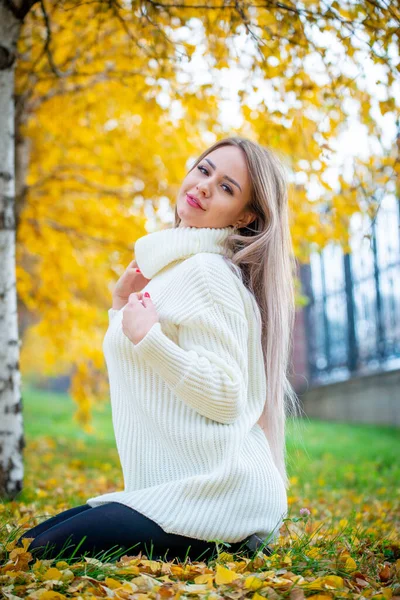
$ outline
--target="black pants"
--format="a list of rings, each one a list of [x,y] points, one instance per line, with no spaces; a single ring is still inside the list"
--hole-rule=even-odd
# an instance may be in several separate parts
[[[115,501],[95,507],[90,507],[87,503],[62,512],[27,531],[19,539],[16,546],[22,546],[21,538],[34,538],[28,548],[34,558],[42,559],[76,557],[87,554],[92,557],[97,557],[109,562],[118,559],[124,554],[137,555],[141,550],[149,559],[173,561],[175,557],[183,562],[187,556],[192,560],[206,561],[217,554],[216,543],[165,532],[158,524],[131,508]],[[240,551],[247,556],[246,539],[220,548],[232,553]]]

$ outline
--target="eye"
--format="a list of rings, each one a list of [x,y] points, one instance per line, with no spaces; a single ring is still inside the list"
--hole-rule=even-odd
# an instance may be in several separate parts
[[[233,195],[233,191],[232,190],[228,185],[224,184],[222,185],[224,186],[227,188],[228,194],[229,192],[232,196]]]
[[[232,195],[233,195],[233,192],[231,188],[226,184],[222,184],[222,187],[224,187],[225,185],[226,191]],[[202,172],[205,171],[206,174],[208,174],[208,170],[205,167],[201,166],[196,167]]]

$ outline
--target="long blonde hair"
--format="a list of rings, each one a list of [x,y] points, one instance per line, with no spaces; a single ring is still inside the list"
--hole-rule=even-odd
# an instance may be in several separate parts
[[[254,296],[260,312],[262,328],[261,338],[267,385],[266,401],[258,422],[266,435],[274,461],[287,489],[289,485],[286,469],[286,453],[285,432],[286,416],[300,414],[301,409],[297,396],[288,379],[288,367],[292,349],[295,314],[295,293],[294,282],[296,266],[289,225],[288,188],[285,170],[277,155],[269,149],[244,137],[228,137],[218,141],[202,153],[191,167],[189,172],[214,149],[227,145],[239,147],[244,153],[251,181],[251,194],[247,208],[258,216],[246,227],[236,229],[226,240],[226,247],[233,251],[231,262],[244,284]],[[181,220],[175,207],[175,227],[178,227]]]

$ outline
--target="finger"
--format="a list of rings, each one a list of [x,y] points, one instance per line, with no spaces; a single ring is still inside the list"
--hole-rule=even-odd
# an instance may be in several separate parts
[[[152,299],[148,296],[143,294],[142,298],[143,304],[146,307],[150,307],[153,303],[152,304]]]
[[[129,295],[128,302],[130,302],[132,304],[139,302],[138,296],[137,293],[132,293]]]

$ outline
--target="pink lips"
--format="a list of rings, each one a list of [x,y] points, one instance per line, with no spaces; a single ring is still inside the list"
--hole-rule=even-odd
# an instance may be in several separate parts
[[[195,201],[192,197],[187,194],[186,195],[186,199],[189,205],[193,206],[194,207],[202,209],[200,205],[196,202]]]

